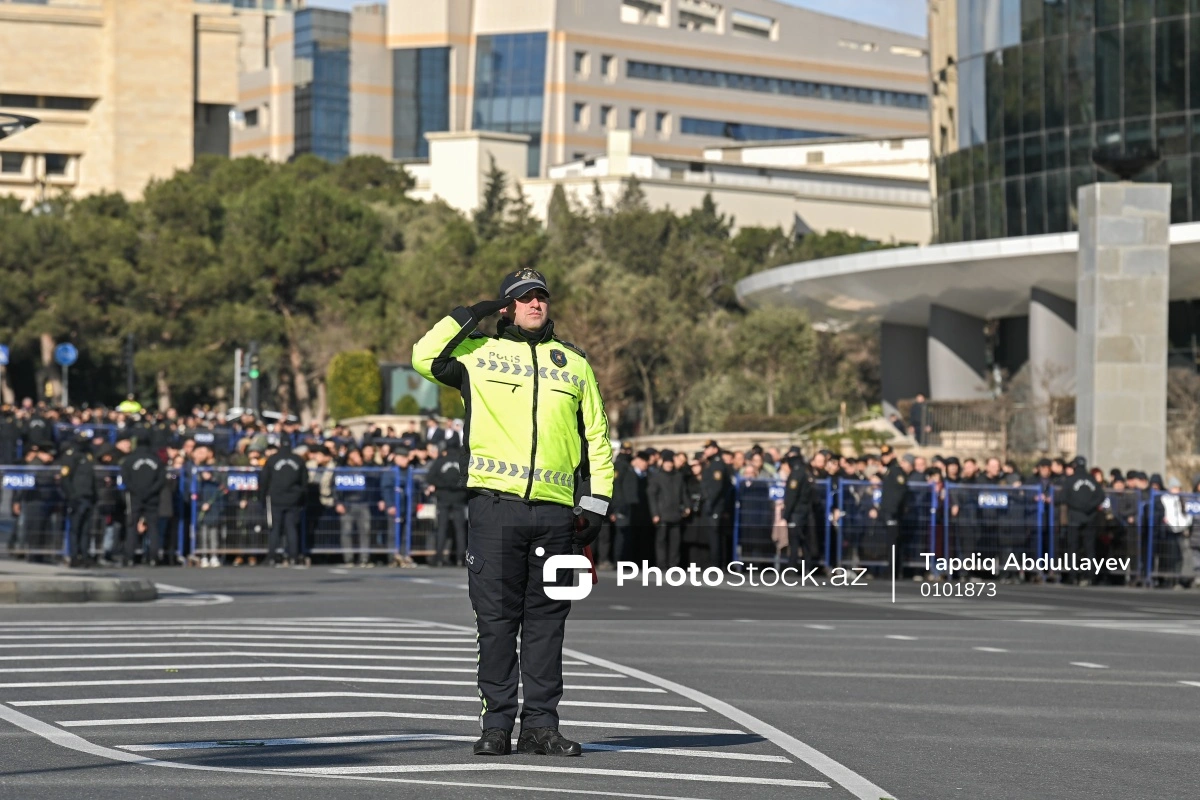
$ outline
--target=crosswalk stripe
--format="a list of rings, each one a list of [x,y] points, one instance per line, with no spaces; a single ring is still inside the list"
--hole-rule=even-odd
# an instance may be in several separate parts
[[[363,775],[404,773],[505,771],[547,773],[552,773],[560,776],[581,775],[659,779],[674,781],[686,781],[805,788],[831,788],[828,782],[750,776],[720,775],[577,767],[567,766],[545,766],[526,764],[510,764],[491,761],[485,764],[475,763],[380,766],[351,766],[345,767],[273,768],[269,771],[293,774],[322,775]]]
[[[147,752],[167,750],[221,749],[241,747],[317,746],[347,744],[383,744],[424,741],[475,742],[477,736],[424,733],[412,734],[333,736],[261,739],[220,740],[123,745],[115,745],[120,749],[132,752]],[[717,751],[706,748],[668,748],[584,742],[582,746],[585,751],[627,753],[647,755],[664,755],[724,760],[752,761],[778,763],[792,763],[786,756],[764,754]]]
[[[448,662],[467,662],[474,663],[478,660],[473,657],[445,656],[381,655],[362,653],[308,653],[304,652],[286,653],[239,650],[232,651],[141,653],[96,653],[24,656],[0,656],[0,661],[45,661],[109,659],[143,659],[160,658],[249,656],[253,657],[294,658],[356,659]],[[454,652],[474,652],[474,648],[454,648]]]
[[[59,721],[55,723],[66,728],[85,727],[134,726],[164,724],[183,724],[217,722],[278,721],[328,719],[396,718],[478,723],[479,715],[457,715],[383,711],[353,712],[305,712],[269,714],[217,715],[76,720]],[[573,721],[562,721],[562,726],[597,727],[611,729],[645,730],[705,734],[744,734],[742,730],[684,726],[676,726],[623,722]]]
[[[223,624],[163,624],[151,626],[83,626],[67,628],[51,628],[44,630],[38,629],[40,634],[49,631],[59,631],[69,633],[107,632],[111,633],[120,632],[141,634],[148,631],[162,631],[176,633],[187,630],[210,631],[225,629],[232,631],[262,631],[268,633],[293,633],[312,634],[316,633],[343,634],[349,632],[360,633],[340,628],[323,626],[313,627],[259,625],[250,626]],[[454,637],[463,637],[463,631],[435,631],[400,629],[398,630],[360,631],[364,633],[374,633],[404,635],[415,633],[422,635]],[[18,634],[21,629],[9,628],[0,628],[0,634]],[[22,636],[13,638],[28,638]]]
[[[45,681],[0,683],[0,689],[85,687],[106,686],[135,686],[230,683],[319,682],[332,682],[345,685],[349,680],[354,683],[456,686],[477,686],[477,681],[459,680],[386,678],[331,676],[287,675],[275,676],[217,677],[157,679],[121,679],[74,681]],[[665,694],[666,690],[655,687],[638,687],[621,685],[601,686],[566,684],[563,689],[570,691],[601,691],[631,693],[648,693]],[[617,675],[593,677],[625,677]]]
[[[358,698],[479,703],[478,695],[432,695],[422,694],[366,692],[291,692],[287,693],[253,693],[149,696],[132,697],[76,698],[45,700],[10,701],[9,705],[17,707],[72,706],[159,703],[236,701],[241,700],[270,700],[336,698]],[[705,708],[694,706],[601,702],[597,701],[561,700],[559,705],[582,707],[705,713]]]
[[[389,651],[466,652],[476,652],[476,647],[443,647],[431,646],[343,644],[333,644],[309,642],[291,642],[229,641],[190,637],[176,642],[111,642],[24,644],[0,644],[0,648],[49,649],[117,647],[171,647],[203,645],[208,646],[272,648],[298,648],[352,650]],[[21,660],[20,656],[14,657],[0,656],[0,660]],[[56,658],[53,656],[29,656],[29,658]]]
[[[412,638],[371,637],[367,638],[330,636],[274,635],[261,633],[243,634],[218,631],[199,631],[191,633],[136,633],[138,644],[151,647],[155,643],[145,641],[178,640],[185,642],[202,638],[213,638],[259,641],[295,641],[346,642],[348,646],[366,646],[372,643],[387,642],[409,644],[415,643],[442,644],[473,643],[471,638],[450,638],[446,637]],[[135,643],[114,642],[112,634],[83,635],[74,634],[65,636],[57,635],[0,635],[0,641],[16,640],[20,642],[0,644],[0,648],[94,647],[110,644],[114,646],[131,646]],[[98,643],[92,640],[103,640]]]
[[[104,672],[161,670],[190,671],[216,669],[252,669],[272,668],[379,671],[476,673],[477,667],[445,667],[432,665],[412,666],[386,665],[352,665],[317,663],[308,664],[283,662],[250,662],[229,664],[146,664],[119,666],[98,665],[54,667],[35,666],[11,668],[0,668],[0,673],[13,673]],[[583,672],[563,671],[564,677],[585,677],[596,678],[623,677],[604,672]],[[243,652],[232,655],[251,655]],[[279,656],[272,653],[263,655]]]

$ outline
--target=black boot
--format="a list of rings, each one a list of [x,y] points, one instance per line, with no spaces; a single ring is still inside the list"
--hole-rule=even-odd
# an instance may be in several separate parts
[[[562,736],[557,727],[523,728],[518,741],[517,752],[521,754],[551,755],[558,756],[580,756],[582,751],[581,745]]]
[[[498,728],[489,728],[483,732],[482,737],[474,744],[473,754],[477,756],[498,756],[511,754],[511,731]]]

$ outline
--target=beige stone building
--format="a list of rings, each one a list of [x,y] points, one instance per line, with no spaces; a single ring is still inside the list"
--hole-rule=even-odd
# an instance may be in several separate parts
[[[12,194],[34,203],[64,188],[79,196],[105,190],[138,197],[149,180],[189,166],[198,153],[229,153],[230,112],[237,101],[239,69],[257,68],[263,61],[262,40],[276,13],[290,11],[293,0],[247,0],[210,4],[185,0],[51,0],[38,4],[0,0],[0,109],[39,117],[40,125],[0,143],[0,194]]]
[[[278,21],[267,67],[243,75],[238,109],[244,122],[232,134],[232,153],[283,159],[306,151],[333,158],[366,152],[401,160],[426,160],[430,149],[425,134],[477,130],[530,136],[526,174],[546,177],[552,167],[605,151],[609,131],[630,130],[633,154],[700,160],[706,148],[757,141],[832,137],[927,137],[929,129],[927,52],[924,39],[811,12],[771,0],[392,0],[387,5],[359,6],[349,13],[309,9]]]
[[[700,206],[705,196],[710,194],[721,213],[732,217],[735,229],[746,226],[778,227],[799,233],[838,230],[886,243],[928,244],[931,237],[928,138],[802,140],[707,148],[699,160],[634,153],[632,131],[609,132],[605,148],[600,154],[552,167],[545,178],[528,178],[511,185],[512,192],[519,186],[535,216],[544,220],[554,189],[561,184],[568,200],[584,208],[591,207],[597,189],[609,209],[615,205],[631,179],[636,178],[649,206],[683,211]],[[439,199],[468,214],[480,206],[491,161],[508,174],[517,174],[528,162],[528,135],[487,132],[429,133],[430,161],[407,166],[417,182],[412,195],[421,200]]]

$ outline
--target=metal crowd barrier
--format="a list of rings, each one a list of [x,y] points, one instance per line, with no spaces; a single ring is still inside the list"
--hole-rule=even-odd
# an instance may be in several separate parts
[[[734,484],[734,508],[732,552],[733,559],[745,562],[779,562],[787,552],[786,521],[782,519],[782,506],[786,483],[777,479],[750,479],[738,478]],[[823,479],[813,483],[814,505],[807,515],[806,523],[813,531],[813,537],[821,550],[817,560],[827,563],[831,545],[832,525],[828,514],[822,512],[830,505],[830,481]],[[777,525],[782,547],[775,541],[774,535]],[[809,554],[804,555],[807,560],[813,560]]]
[[[1041,492],[1037,486],[1012,487],[983,484],[948,484],[945,504],[950,535],[949,555],[963,558],[975,553],[986,558],[996,558],[1002,570],[1009,553],[1040,554],[1044,552],[1045,518],[1048,506],[1040,500]]]
[[[310,554],[341,554],[344,560],[364,559],[367,555],[411,553],[411,500],[415,483],[411,472],[392,467],[347,467],[309,471],[309,482],[301,522],[301,551]],[[201,467],[189,469],[191,551],[195,556],[268,555],[270,527],[268,504],[260,492],[258,467]]]
[[[938,542],[938,521],[942,512],[930,484],[907,483],[905,509],[898,525],[888,526],[878,511],[883,489],[880,484],[867,481],[839,480],[835,503],[838,520],[835,530],[834,553],[835,563],[878,567],[890,563],[892,544],[896,545],[898,566],[916,566],[924,563],[920,552],[937,552],[940,545],[944,550],[944,542]]]
[[[1143,511],[1148,521],[1145,554],[1145,576],[1151,585],[1157,579],[1172,583],[1192,583],[1196,578],[1200,560],[1200,494],[1175,494],[1152,490]],[[1186,526],[1168,524],[1164,500],[1169,493],[1180,499],[1182,513],[1191,517]]]
[[[414,555],[431,556],[435,553],[435,538],[437,522],[437,509],[432,497],[426,495],[427,484],[426,479],[427,469],[412,470],[412,487],[408,497],[411,505],[406,554],[410,556]]]

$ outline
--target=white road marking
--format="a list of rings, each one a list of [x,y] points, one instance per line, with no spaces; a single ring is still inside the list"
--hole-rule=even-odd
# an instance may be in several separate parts
[[[319,719],[397,718],[479,723],[479,715],[449,715],[400,712],[371,711],[367,712],[307,712],[272,714],[222,715],[76,720],[61,721],[56,724],[65,727],[96,727],[219,722],[268,721]],[[563,726],[594,727],[617,729],[664,731],[682,733],[723,734],[745,734],[742,730],[700,727],[659,725],[625,722],[571,721],[562,721]]]
[[[0,704],[0,718],[62,747],[113,761],[165,768],[212,772],[281,776],[287,777],[287,773],[259,769],[211,766],[180,762],[164,761],[94,744],[72,733],[60,729]],[[450,786],[466,788],[476,791],[483,789],[512,790],[524,795],[541,792],[574,795],[624,797],[633,800],[702,800],[697,798],[648,794],[501,784],[407,778],[358,776],[330,776],[321,777],[346,780],[359,780],[441,787]]]
[[[395,735],[369,735],[200,741],[196,742],[171,742],[135,745],[117,745],[120,749],[135,752],[143,752],[167,750],[222,749],[237,747],[311,746],[355,744],[398,743],[412,741],[433,741],[474,742],[478,736],[420,733]],[[722,760],[731,760],[782,763],[792,763],[784,756],[765,754],[714,751],[706,748],[666,748],[584,742],[581,747],[587,751],[631,753],[650,755],[667,755]]]
[[[834,626],[830,625],[818,624],[806,624],[804,627],[817,630],[833,630]]]
[[[894,796],[839,762],[781,730],[734,706],[700,691],[646,672],[604,659],[589,656],[573,649],[564,648],[564,654],[589,661],[593,665],[617,672],[678,694],[710,709],[753,732],[757,733],[834,781],[860,800],[878,800]]]
[[[176,642],[154,642],[60,643],[40,644],[36,643],[0,644],[0,648],[22,648],[28,650],[48,648],[150,647],[211,646],[251,648],[290,648],[302,651],[306,649],[329,649],[363,651],[476,652],[476,647],[444,647],[416,645],[412,646],[334,644],[303,642],[216,641],[217,637],[199,638],[190,638]],[[0,660],[21,660],[23,656],[0,656]],[[83,658],[92,656],[105,658],[104,654],[86,653],[77,656]],[[29,658],[56,658],[59,656],[29,656]],[[366,658],[376,657],[365,653]]]
[[[980,652],[997,653],[1005,653],[1009,652],[1008,650],[1003,648],[989,647],[981,647],[975,647],[972,649]]]
[[[1179,683],[1185,685],[1195,687],[1200,687],[1200,682],[1196,681],[1179,681]]]
[[[350,638],[331,636],[317,636],[253,634],[252,635],[205,631],[185,634],[137,633],[137,642],[113,641],[111,634],[89,635],[0,635],[0,640],[21,640],[17,643],[0,643],[0,648],[104,647],[141,646],[172,646],[172,642],[159,640],[179,640],[178,644],[185,645],[206,639],[239,640],[249,640],[255,643],[270,641],[294,642],[298,646],[318,646],[307,643],[312,641],[329,642],[345,642],[345,647],[360,647],[381,642],[404,643],[428,643],[445,644],[474,643],[474,638],[396,638],[388,637]],[[41,642],[51,640],[48,644]]]
[[[478,695],[440,695],[364,692],[293,692],[289,693],[256,693],[146,696],[129,697],[80,698],[22,701],[8,701],[14,707],[117,705],[152,703],[196,702],[333,698],[361,698],[480,703]],[[567,700],[561,700],[559,705],[598,708],[690,712],[706,713],[706,709],[695,706],[688,706]]]
[[[485,763],[433,764],[417,765],[326,767],[274,769],[270,771],[309,775],[361,775],[399,773],[453,772],[480,772],[503,771],[549,773],[563,776],[574,775],[587,775],[605,777],[623,777],[735,784],[750,784],[764,786],[781,786],[801,788],[831,788],[827,782],[757,777],[593,768],[566,766],[545,766],[526,764],[491,762]]]
[[[909,641],[914,641],[918,638],[916,637],[905,635],[886,635],[885,638],[894,640]]]
[[[338,670],[427,672],[476,673],[476,667],[446,667],[431,665],[416,666],[333,664],[318,663],[250,662],[223,664],[147,664],[116,666],[88,666],[0,668],[0,673],[60,673],[138,671],[154,670],[171,671],[191,671],[217,669],[250,669],[273,668]],[[612,678],[622,677],[605,673],[564,671],[564,677]],[[241,653],[233,655],[251,655]]]
[[[228,657],[232,656],[286,658],[312,658],[354,660],[386,660],[452,662],[476,662],[477,658],[454,656],[377,655],[370,654],[320,653],[295,652],[291,653],[269,652],[258,652],[250,650],[231,651],[168,652],[160,653],[95,653],[27,656],[0,656],[0,661],[42,661],[118,659],[180,658],[189,657]],[[454,648],[454,652],[474,652],[468,648]]]
[[[130,679],[75,681],[55,681],[0,683],[0,689],[106,686],[141,686],[187,684],[302,682],[331,682],[340,684],[353,683],[458,686],[477,687],[477,681],[391,678],[370,678],[366,677],[286,675],[282,676],[217,677],[136,680]],[[636,687],[625,685],[602,686],[566,684],[564,688],[570,691],[598,691],[666,694],[665,690],[655,687]],[[624,678],[625,676],[613,675],[604,677]]]
[[[1109,668],[1105,665],[1089,662],[1070,662],[1071,665],[1085,668],[1094,669],[1106,669]]]
[[[85,626],[77,627],[36,629],[41,633],[52,631],[61,631],[67,633],[79,633],[98,632],[142,634],[149,631],[159,631],[177,634],[181,631],[192,630],[205,632],[204,635],[213,636],[213,631],[261,631],[267,633],[295,633],[306,634],[323,633],[344,635],[348,633],[377,633],[387,635],[407,635],[463,637],[462,631],[449,631],[440,634],[434,631],[404,628],[398,629],[359,630],[325,626],[300,627],[290,626],[250,625],[238,625],[229,623],[213,624],[199,624],[181,623],[176,625],[166,624],[159,624],[147,626]],[[19,633],[29,628],[0,627],[0,632],[11,634]],[[27,638],[23,636],[15,638]]]

